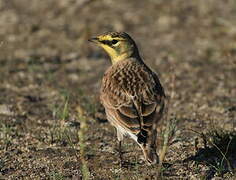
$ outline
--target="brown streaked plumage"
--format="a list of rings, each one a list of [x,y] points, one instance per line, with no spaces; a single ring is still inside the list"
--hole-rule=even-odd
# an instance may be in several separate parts
[[[142,149],[147,162],[152,164],[157,162],[157,124],[161,119],[164,108],[164,104],[165,96],[164,91],[156,74],[150,70],[150,68],[144,63],[139,55],[137,47],[134,41],[127,33],[121,32],[110,32],[91,39],[90,41],[95,42],[102,47],[103,47],[110,57],[112,62],[112,66],[108,68],[104,75],[101,88],[101,94],[100,98],[102,103],[105,108],[106,114],[109,121],[112,125],[116,127],[118,140],[122,141],[124,135],[130,135],[139,145]]]

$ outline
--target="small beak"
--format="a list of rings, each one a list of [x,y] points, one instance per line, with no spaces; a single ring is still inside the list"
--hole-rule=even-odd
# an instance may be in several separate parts
[[[99,38],[95,37],[96,38],[92,38],[88,39],[89,42],[98,43],[99,42]]]

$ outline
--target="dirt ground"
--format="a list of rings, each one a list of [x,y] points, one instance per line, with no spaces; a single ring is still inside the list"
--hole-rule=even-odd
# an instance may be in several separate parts
[[[148,0],[144,1],[126,0],[114,1],[108,0],[0,0],[0,158],[0,179],[134,179],[236,179],[236,21],[236,0],[217,1],[213,0]],[[106,54],[100,49],[89,43],[86,39],[108,31],[124,31],[129,33],[137,42],[141,55],[149,66],[158,73],[167,94],[175,93],[170,105],[171,118],[176,120],[177,124],[176,140],[174,144],[170,146],[161,171],[161,176],[157,177],[157,166],[147,166],[142,159],[142,153],[135,143],[127,138],[123,144],[125,167],[120,167],[118,154],[116,150],[117,144],[115,129],[106,121],[104,111],[99,101],[99,88],[104,71],[110,66],[110,62]],[[174,85],[171,78],[175,76],[174,89],[170,88]]]

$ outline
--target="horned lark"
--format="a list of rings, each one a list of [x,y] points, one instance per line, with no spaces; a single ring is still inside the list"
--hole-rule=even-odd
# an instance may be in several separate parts
[[[161,119],[164,108],[164,103],[165,95],[164,90],[156,74],[145,64],[141,58],[137,47],[133,39],[125,32],[109,32],[88,40],[100,46],[107,52],[111,59],[112,64],[105,73],[102,81],[100,98],[105,109],[108,121],[117,128],[117,138],[120,143],[123,139],[123,135],[128,135],[135,140],[142,150],[146,161],[151,164],[158,162],[157,147],[157,124]]]

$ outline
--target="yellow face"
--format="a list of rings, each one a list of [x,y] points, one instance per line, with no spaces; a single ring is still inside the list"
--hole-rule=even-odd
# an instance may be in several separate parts
[[[111,59],[113,64],[117,62],[125,59],[132,56],[137,50],[136,46],[134,42],[128,34],[124,33],[118,33],[114,32],[112,33],[108,33],[98,36],[95,38],[90,39],[89,41],[94,42],[100,46],[107,52]]]

